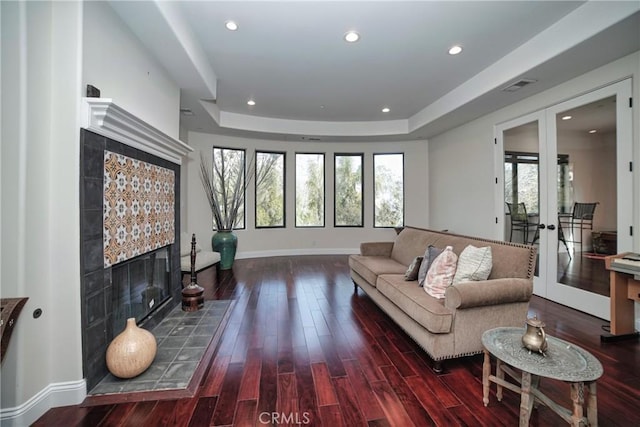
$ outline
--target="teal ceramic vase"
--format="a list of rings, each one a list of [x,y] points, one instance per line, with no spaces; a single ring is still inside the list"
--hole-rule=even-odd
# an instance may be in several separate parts
[[[237,236],[230,230],[219,230],[212,236],[212,240],[211,242],[213,251],[220,253],[220,270],[228,270],[232,268],[235,257],[237,246]]]

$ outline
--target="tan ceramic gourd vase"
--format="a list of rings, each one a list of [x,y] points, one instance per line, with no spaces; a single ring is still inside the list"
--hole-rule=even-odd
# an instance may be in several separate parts
[[[113,340],[108,347],[106,355],[106,361],[109,371],[115,376],[121,378],[132,378],[144,372],[151,364],[155,357],[157,349],[157,344],[154,335],[150,332],[137,326],[134,318],[129,318],[123,331],[117,336]]]

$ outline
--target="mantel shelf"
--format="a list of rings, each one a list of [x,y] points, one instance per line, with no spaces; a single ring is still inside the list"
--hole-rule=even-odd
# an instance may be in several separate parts
[[[83,98],[83,114],[81,126],[86,129],[163,158],[177,164],[182,164],[182,158],[192,152],[193,148],[183,142],[168,135],[131,113],[115,104],[111,98]]]

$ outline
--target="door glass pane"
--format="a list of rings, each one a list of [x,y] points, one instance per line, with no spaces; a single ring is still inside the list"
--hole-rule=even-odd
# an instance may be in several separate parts
[[[604,257],[617,252],[617,202],[616,119],[616,108],[615,95],[556,114],[558,164],[557,169],[559,230],[557,279],[560,283],[609,297],[609,277],[604,264]]]
[[[508,129],[503,133],[504,153],[505,231],[505,240],[512,242],[539,244],[538,232],[540,191],[539,184],[539,155],[538,122],[534,121],[523,125]],[[535,275],[538,276],[538,263],[536,263]]]

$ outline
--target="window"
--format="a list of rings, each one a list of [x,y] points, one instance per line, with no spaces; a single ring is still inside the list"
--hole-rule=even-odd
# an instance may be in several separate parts
[[[324,227],[324,211],[325,199],[324,191],[325,187],[324,174],[324,154],[304,153],[296,153],[296,166],[295,221],[295,227]]]
[[[273,228],[285,226],[285,153],[275,152],[264,152],[256,151],[255,174],[255,183],[256,205],[255,210],[256,224],[256,228]]]
[[[213,183],[216,193],[220,195],[220,200],[223,205],[220,210],[224,218],[235,218],[233,229],[245,229],[245,150],[213,147]],[[234,215],[234,210],[237,210],[237,215]],[[216,228],[215,221],[212,227]]]
[[[374,227],[400,227],[404,225],[404,158],[403,154],[374,154],[373,158],[374,162]]]
[[[539,153],[513,152],[505,152],[505,161],[504,165],[505,179],[505,202],[517,204],[523,202],[528,213],[539,214]],[[565,154],[559,154],[557,164],[558,212],[569,212],[573,204],[571,197],[571,176],[569,166],[569,156]]]
[[[334,159],[334,223],[336,227],[363,227],[363,154],[335,154]]]

